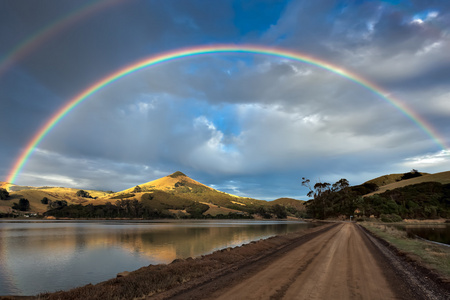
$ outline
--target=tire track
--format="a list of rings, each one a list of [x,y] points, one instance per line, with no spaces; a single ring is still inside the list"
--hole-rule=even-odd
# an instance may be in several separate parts
[[[282,299],[286,293],[299,276],[307,270],[311,264],[315,262],[318,256],[327,248],[329,242],[332,241],[342,228],[342,224],[337,224],[337,226],[304,244],[296,248],[275,260],[256,274],[231,288],[227,291],[216,293],[207,298],[220,300],[233,299]]]
[[[279,289],[272,295],[270,297],[271,300],[275,300],[282,299],[285,295],[287,291],[295,281],[297,277],[301,275],[321,252],[326,248],[328,244],[334,237],[335,236],[331,236],[321,247],[318,251],[313,254],[304,264],[300,266],[293,276],[292,275],[289,279],[288,277],[288,282]],[[341,227],[338,232],[343,228]]]

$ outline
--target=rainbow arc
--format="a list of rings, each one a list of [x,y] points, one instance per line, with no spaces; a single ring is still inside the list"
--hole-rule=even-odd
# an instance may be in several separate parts
[[[30,156],[46,135],[69,113],[81,103],[85,101],[92,95],[101,89],[119,80],[124,77],[140,70],[146,68],[167,62],[197,56],[216,54],[234,53],[255,54],[265,55],[297,61],[309,64],[329,71],[344,77],[369,90],[390,104],[408,118],[425,133],[443,150],[447,150],[448,148],[435,129],[411,109],[377,85],[358,75],[326,61],[315,58],[301,53],[283,49],[262,46],[248,45],[209,45],[176,50],[155,55],[144,59],[127,66],[101,79],[82,91],[70,100],[47,120],[44,124],[27,144],[21,155],[17,158],[8,176],[6,181],[10,183],[14,183]]]

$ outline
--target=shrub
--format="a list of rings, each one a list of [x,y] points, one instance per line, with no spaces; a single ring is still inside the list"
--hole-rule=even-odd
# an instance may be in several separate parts
[[[54,201],[48,200],[48,204],[51,209],[59,209],[64,207],[67,206],[67,201],[63,200],[58,200]]]
[[[121,199],[130,198],[135,196],[135,194],[131,193],[123,193],[125,194],[120,194],[110,198],[111,199]]]
[[[83,190],[78,190],[76,194],[76,196],[86,198],[92,198],[89,193]]]
[[[283,219],[287,218],[287,214],[286,209],[285,207],[278,204],[277,204],[273,206],[271,210],[275,214],[278,219]]]
[[[4,188],[0,188],[0,200],[7,200],[9,196],[9,192],[5,189]]]
[[[416,170],[414,169],[413,168],[410,172],[406,173],[404,173],[400,180],[405,180],[413,178],[422,176],[422,174]]]
[[[178,187],[185,186],[185,182],[181,181],[176,183],[175,182],[175,187]]]
[[[41,201],[41,203],[46,205],[49,204],[49,199],[46,197],[44,197]]]
[[[205,204],[196,202],[195,202],[186,208],[186,212],[190,214],[193,217],[200,218],[202,217],[204,212],[206,212],[209,208],[209,206]]]
[[[399,215],[395,214],[381,214],[380,219],[383,222],[401,222],[402,220],[402,219]]]
[[[26,211],[30,209],[30,205],[28,200],[24,198],[21,198],[19,201],[19,203],[14,203],[13,207],[11,208],[22,211]]]

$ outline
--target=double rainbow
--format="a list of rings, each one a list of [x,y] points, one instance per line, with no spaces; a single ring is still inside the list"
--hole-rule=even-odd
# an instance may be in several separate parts
[[[14,164],[8,176],[6,181],[10,183],[14,183],[30,156],[42,140],[58,122],[78,105],[84,101],[90,96],[105,87],[126,76],[142,69],[166,62],[196,56],[211,54],[234,53],[260,54],[302,62],[325,69],[344,77],[371,91],[393,106],[414,123],[430,137],[443,150],[447,149],[443,138],[440,138],[438,133],[428,123],[412,110],[403,104],[397,99],[390,96],[388,92],[358,75],[322,60],[300,53],[283,49],[251,45],[210,45],[176,50],[152,56],[139,61],[123,68],[103,78],[87,88],[70,100],[51,117],[39,130],[28,143],[23,151]]]

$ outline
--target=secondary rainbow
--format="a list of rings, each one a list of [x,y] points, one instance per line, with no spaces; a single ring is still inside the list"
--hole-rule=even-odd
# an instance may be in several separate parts
[[[182,49],[155,55],[149,57],[127,66],[103,78],[87,88],[70,100],[51,117],[39,130],[28,143],[21,154],[15,162],[10,172],[6,181],[13,184],[35,148],[59,121],[78,105],[84,101],[90,96],[99,90],[128,75],[145,68],[166,62],[191,57],[212,54],[235,53],[260,54],[282,58],[305,63],[325,69],[344,77],[368,89],[395,107],[420,128],[438,144],[443,150],[447,149],[443,139],[439,137],[438,133],[426,121],[422,119],[414,112],[381,88],[358,75],[330,63],[301,53],[283,49],[262,46],[248,45],[209,45]]]
[[[90,2],[46,25],[23,40],[18,44],[0,60],[0,78],[12,66],[19,61],[38,48],[53,37],[61,33],[66,29],[92,14],[101,11],[106,8],[121,3],[126,3],[122,0],[103,0],[97,1]]]

